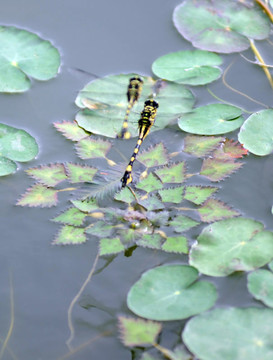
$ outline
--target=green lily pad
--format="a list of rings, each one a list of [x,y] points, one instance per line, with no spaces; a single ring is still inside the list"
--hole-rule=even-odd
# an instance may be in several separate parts
[[[20,129],[19,129],[0,123],[0,155],[14,161],[26,162],[31,160],[35,158],[38,153],[38,146],[34,138],[25,131]]]
[[[255,271],[254,271],[248,275],[248,284],[247,284],[249,292],[253,295],[255,299],[260,300],[266,305],[270,307],[273,307],[273,273],[270,271],[263,269],[259,269]]]
[[[200,360],[255,360],[260,359],[265,360],[269,360],[273,359],[272,334],[273,310],[257,308],[238,308],[218,309],[196,316],[187,323],[182,335],[183,340],[188,349]]]
[[[114,138],[121,130],[128,104],[126,92],[129,84],[129,78],[140,75],[130,74],[122,74],[120,75],[113,75],[93,81],[86,85],[80,92],[76,100],[76,105],[83,109],[76,115],[76,120],[80,127],[90,132],[101,135]],[[164,128],[181,114],[188,111],[192,108],[194,102],[194,98],[191,92],[182,85],[162,81],[161,85],[157,87],[158,93],[156,100],[159,104],[155,124],[150,130],[153,131]],[[153,95],[156,82],[151,78],[143,76],[143,87],[138,101],[130,112],[128,131],[134,136],[138,136],[138,127],[137,123],[140,117],[140,114],[144,107],[144,101]]]
[[[198,272],[194,267],[183,265],[164,265],[147,271],[142,276],[131,288],[127,297],[127,304],[130,310],[139,316],[154,320],[163,321],[184,319],[208,309],[214,305],[217,297],[217,293],[215,287],[211,283],[204,281],[197,281],[198,277]]]
[[[225,276],[237,271],[249,271],[267,264],[273,257],[273,233],[269,231],[265,231],[262,223],[247,218],[239,217],[216,222],[206,227],[197,238],[197,243],[192,246],[190,254],[190,264],[198,269],[201,273],[212,276]]]
[[[219,78],[221,74],[221,70],[215,66],[221,65],[222,61],[219,55],[206,51],[198,50],[188,51],[181,51],[172,53],[162,56],[155,60],[152,66],[152,70],[155,75],[161,78],[181,84],[192,85],[202,85],[207,84]]]
[[[195,109],[191,112],[182,116],[178,121],[178,125],[183,131],[195,134],[204,135],[213,135],[222,134],[233,131],[240,127],[243,124],[244,120],[241,115],[242,111],[237,107],[229,105],[223,104],[210,104]]]
[[[247,150],[256,155],[263,156],[270,154],[273,150],[273,125],[272,121],[273,115],[273,109],[267,109],[253,114],[247,119],[241,128],[238,137],[239,140]]]
[[[11,160],[5,157],[1,156],[0,157],[0,176],[4,176],[9,175],[17,171],[17,167],[16,163]]]
[[[173,15],[173,19],[175,26],[180,34],[189,41],[192,42],[193,46],[204,50],[226,53],[239,52],[247,49],[250,45],[249,39],[263,40],[269,36],[270,26],[270,22],[268,18],[258,6],[249,7],[239,1],[221,0],[214,1],[206,0],[186,0],[176,7]]]
[[[0,41],[1,45],[0,56],[0,92],[23,92],[30,88],[31,82],[28,76],[38,80],[48,80],[52,78],[57,74],[60,64],[60,55],[57,49],[48,41],[43,40],[37,35],[31,32],[13,27],[0,26]]]

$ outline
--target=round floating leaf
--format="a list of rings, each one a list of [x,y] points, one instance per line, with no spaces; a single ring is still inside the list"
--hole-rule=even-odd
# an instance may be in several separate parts
[[[182,116],[178,121],[179,127],[184,131],[195,134],[204,135],[213,135],[222,134],[233,131],[238,128],[243,124],[244,120],[241,115],[242,111],[237,107],[229,105],[223,104],[211,104],[209,105],[203,106],[195,109],[191,112]]]
[[[259,267],[263,266],[271,260],[273,256],[273,233],[269,231],[265,231],[262,223],[247,218],[239,217],[213,223],[205,228],[203,230],[197,239],[197,243],[192,246],[190,254],[190,264],[198,269],[201,273],[212,276],[225,276],[230,274],[235,271],[249,271]]]
[[[25,30],[10,27],[0,26],[0,41],[1,45],[0,54],[0,92],[22,92],[27,90],[32,85],[28,77],[29,76],[38,80],[49,80],[57,74],[60,63],[60,55],[57,49],[48,41],[43,40],[35,34]]]
[[[213,1],[207,0],[185,0],[183,3],[177,6],[174,12],[173,19],[175,26],[181,35],[192,43],[195,47],[206,50],[224,53],[240,52],[248,48],[250,45],[248,38],[260,40],[268,37],[270,29],[270,22],[268,18],[258,6],[254,7],[249,7],[238,1],[222,0]]]
[[[215,66],[222,64],[220,56],[211,52],[199,50],[194,50],[192,51],[181,51],[168,54],[156,59],[152,66],[152,72],[159,77],[182,84],[195,85],[202,85],[207,84],[219,78],[221,70]]]
[[[4,176],[12,174],[12,173],[16,172],[17,168],[16,162],[15,164],[12,160],[7,159],[6,157],[0,156],[0,176]]]
[[[273,309],[247,308],[242,309],[238,308],[229,308],[227,309],[218,309],[196,316],[187,323],[182,336],[184,342],[188,349],[197,357],[201,360],[256,360],[260,359],[265,360],[269,360],[273,359],[272,336]]]
[[[24,162],[32,160],[38,153],[38,146],[34,138],[25,131],[0,123],[0,154],[5,157],[9,158],[11,160]]]
[[[198,271],[191,266],[179,265],[169,265],[157,267],[144,273],[140,279],[133,285],[128,294],[127,299],[127,303],[130,310],[142,317],[155,320],[163,321],[183,319],[206,310],[210,308],[215,303],[217,296],[216,289],[211,283],[203,281],[197,281],[198,277]]]
[[[273,124],[272,120],[273,116],[273,109],[267,109],[253,114],[247,119],[241,128],[239,133],[238,138],[245,148],[254,154],[262,156],[270,154],[273,150]]]
[[[253,272],[248,275],[248,289],[251,294],[258,300],[261,300],[266,305],[270,307],[273,307],[273,273],[270,271],[262,269],[260,269]]]
[[[115,138],[121,129],[128,105],[127,95],[127,90],[130,78],[137,76],[134,74],[122,74],[120,75],[113,75],[93,81],[86,85],[80,92],[76,100],[76,105],[83,109],[77,114],[76,119],[80,127],[90,132],[97,134]],[[188,111],[192,108],[194,102],[194,98],[191,92],[182,85],[162,81],[157,87],[155,82],[152,78],[143,76],[143,87],[138,101],[130,112],[129,118],[128,129],[132,136],[138,136],[138,128],[137,123],[144,106],[144,101],[148,98],[152,96],[154,92],[158,92],[156,99],[159,104],[155,124],[150,130],[153,131],[164,128],[182,114]]]

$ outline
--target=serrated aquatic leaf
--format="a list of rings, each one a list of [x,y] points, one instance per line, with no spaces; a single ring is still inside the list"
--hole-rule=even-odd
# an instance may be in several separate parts
[[[42,185],[38,184],[37,184],[27,189],[26,193],[22,195],[20,199],[17,201],[16,205],[34,207],[49,207],[56,206],[58,201],[57,194],[58,194],[58,190],[48,188]]]
[[[219,188],[218,187],[204,186],[186,186],[185,189],[184,198],[189,201],[192,202],[197,205],[200,205],[212,195],[216,192],[217,192]]]
[[[148,149],[148,150],[141,152],[138,156],[138,161],[145,165],[147,168],[157,166],[164,165],[168,163],[168,157],[167,152],[163,144],[159,143],[160,144],[157,144],[153,147]]]
[[[273,273],[273,260],[269,262],[268,265],[268,266]]]
[[[10,26],[0,26],[0,41],[1,45],[0,56],[0,92],[23,92],[30,88],[31,82],[28,76],[38,80],[48,80],[52,78],[57,74],[60,63],[60,55],[57,49],[48,41],[43,40],[37,35],[28,31]]]
[[[205,222],[212,222],[237,216],[241,215],[240,214],[240,213],[236,211],[231,209],[229,206],[218,200],[214,199],[208,199],[204,204],[197,209],[196,210],[199,214],[202,221]]]
[[[160,249],[163,239],[159,234],[144,234],[140,239],[136,241],[137,245],[144,247],[155,249]]]
[[[186,179],[186,165],[184,161],[173,165],[171,165],[158,169],[155,171],[156,175],[160,178],[163,183],[183,183]]]
[[[199,135],[217,135],[227,133],[235,130],[239,128],[243,123],[244,119],[241,115],[243,111],[239,108],[234,106],[223,104],[217,103],[207,105],[194,109],[190,112],[180,117],[178,121],[178,125],[183,131]]]
[[[243,164],[242,162],[236,162],[232,160],[223,160],[215,158],[208,158],[203,160],[202,166],[201,168],[200,175],[204,176],[210,180],[213,181],[220,181],[239,169]]]
[[[1,156],[0,157],[0,176],[4,176],[12,174],[12,173],[16,172],[17,168],[17,166],[15,162],[5,157]]]
[[[213,157],[219,159],[234,159],[241,158],[246,155],[247,155],[248,151],[248,150],[243,147],[238,141],[235,141],[231,139],[226,138],[222,145],[216,149],[213,153]]]
[[[273,310],[269,309],[253,307],[243,308],[230,308],[215,309],[209,312],[201,314],[191,319],[186,325],[182,335],[183,341],[189,350],[194,354],[196,358],[204,360],[259,360],[270,360],[273,358],[272,339],[272,332]],[[224,338],[229,340],[223,341]]]
[[[1,156],[5,157],[13,161],[27,162],[35,158],[39,151],[38,146],[36,141],[30,134],[23,130],[19,129],[0,123],[0,152]],[[1,38],[1,31],[0,32],[0,40]],[[1,61],[1,55],[0,57],[0,63]],[[0,86],[1,89],[1,83]],[[1,25],[0,29],[1,30]]]
[[[262,301],[266,306],[273,307],[273,273],[270,271],[263,269],[259,269],[255,271],[254,271],[249,274],[248,275],[248,279],[247,277],[248,282],[247,284],[249,292],[253,295],[255,299]]]
[[[60,132],[68,139],[74,141],[79,141],[89,136],[89,133],[84,130],[78,126],[78,125],[74,120],[73,122],[67,121],[64,121],[60,122],[54,122],[53,124],[56,129]]]
[[[169,222],[169,225],[174,228],[174,231],[178,233],[189,230],[191,228],[196,226],[200,223],[186,216],[182,215],[179,215],[175,217],[175,219]]]
[[[165,208],[165,206],[156,194],[151,194],[149,197],[149,194],[144,194],[146,195],[140,196],[138,198],[138,203],[142,206],[149,211],[154,210],[160,210]]]
[[[243,146],[252,153],[256,155],[263,156],[270,154],[273,150],[273,126],[272,121],[273,113],[273,109],[269,109],[260,111],[249,116],[249,117],[242,126],[238,135],[238,139]]]
[[[158,227],[165,226],[168,224],[169,216],[170,216],[168,211],[162,211],[158,212],[152,211],[150,211],[146,213],[146,215],[147,219],[151,222],[154,227]]]
[[[114,199],[120,201],[127,203],[129,203],[129,204],[135,201],[137,201],[136,200],[132,192],[126,187],[123,189],[118,193],[114,195]]]
[[[97,222],[93,224],[88,227],[85,232],[88,234],[90,234],[99,237],[108,237],[112,235],[114,229],[112,225],[109,225],[104,222],[106,221],[95,221]]]
[[[98,139],[94,139],[88,138],[80,141],[76,144],[76,148],[77,154],[81,159],[88,159],[102,157],[104,158],[109,150],[111,146],[110,142]]]
[[[174,253],[182,253],[187,254],[188,252],[187,238],[183,236],[179,236],[177,237],[168,237],[164,243],[161,248],[164,251]]]
[[[57,222],[69,225],[78,226],[82,225],[86,216],[87,215],[78,209],[73,207],[74,208],[70,208],[62,213],[58,216],[52,219],[55,222]]]
[[[262,223],[246,218],[238,217],[216,222],[205,227],[197,239],[197,243],[192,246],[190,253],[190,264],[198,269],[202,273],[211,276],[225,276],[237,271],[250,271],[263,266],[271,260],[273,255],[273,233],[269,231],[265,231]]]
[[[64,165],[62,164],[50,164],[43,166],[34,168],[30,168],[26,170],[26,173],[30,176],[44,185],[49,187],[53,187],[59,183],[67,179],[67,174],[66,176]]]
[[[181,203],[179,202],[181,202],[183,198],[184,186],[179,186],[181,187],[171,188],[167,189],[159,190],[159,194],[163,202]]]
[[[53,244],[60,245],[75,245],[84,243],[87,241],[84,228],[80,228],[68,225],[64,225],[60,230],[53,242]]]
[[[191,155],[193,155],[197,157],[203,157],[209,155],[213,150],[217,148],[222,141],[224,141],[224,137],[206,136],[191,135],[187,135],[184,139],[184,145],[183,152],[185,152]]]
[[[81,211],[84,212],[88,213],[97,209],[98,209],[98,206],[96,200],[91,198],[87,198],[89,199],[81,200],[71,200],[72,204]]]
[[[191,85],[202,85],[210,83],[220,77],[221,71],[216,65],[221,65],[222,61],[219,55],[207,51],[197,50],[187,50],[185,51],[174,52],[162,56],[155,60],[152,66],[153,73],[160,78],[163,78],[167,80],[176,82],[180,84]]]
[[[88,182],[92,182],[94,175],[97,173],[98,169],[85,165],[87,166],[82,166],[78,164],[67,163],[66,166],[67,171],[68,179],[71,183]]]
[[[155,177],[151,172],[147,177],[136,184],[136,188],[142,190],[147,191],[145,192],[149,193],[156,190],[162,189],[163,185],[159,179]]]
[[[245,50],[250,46],[249,39],[255,39],[259,40],[267,38],[269,34],[270,22],[268,18],[259,7],[250,6],[246,6],[244,2],[225,0],[217,0],[216,2],[208,0],[187,0],[176,7],[173,16],[174,24],[180,34],[186,39],[192,43],[194,47],[210,51],[225,53],[239,52]]]
[[[203,281],[198,281],[198,271],[194,268],[190,266],[180,265],[163,265],[147,271],[141,277],[131,288],[127,297],[127,304],[130,310],[139,316],[150,319],[161,321],[166,321],[184,319],[204,311],[214,305],[217,297],[217,293],[213,284]]]
[[[121,337],[122,343],[126,346],[134,346],[153,345],[156,341],[157,337],[161,331],[162,327],[160,323],[158,323],[141,319],[127,318],[128,317],[119,316],[118,319],[119,323],[118,325]]]
[[[104,239],[100,239],[99,250],[101,256],[103,255],[107,255],[116,254],[121,252],[125,250],[125,248],[120,239],[121,238],[102,238]]]

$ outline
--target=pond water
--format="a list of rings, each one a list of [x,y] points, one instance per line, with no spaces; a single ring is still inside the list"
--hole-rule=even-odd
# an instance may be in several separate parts
[[[32,31],[51,41],[61,52],[63,65],[60,74],[53,80],[46,82],[35,82],[27,93],[18,95],[0,95],[1,122],[26,130],[38,140],[40,151],[37,159],[19,166],[19,170],[12,176],[0,178],[1,251],[0,272],[1,283],[0,322],[0,340],[5,338],[11,322],[11,293],[14,300],[14,328],[2,359],[33,359],[37,360],[54,359],[132,359],[131,351],[121,344],[117,336],[116,317],[120,314],[131,314],[126,305],[126,296],[131,286],[144,271],[160,264],[173,262],[187,263],[186,257],[138,248],[131,257],[118,256],[105,269],[94,276],[73,311],[75,334],[73,345],[75,353],[69,353],[66,342],[70,335],[67,322],[68,307],[89,273],[97,253],[97,243],[90,241],[80,246],[53,246],[51,243],[59,227],[48,220],[68,206],[67,200],[63,200],[58,208],[42,209],[15,207],[16,201],[30,184],[30,179],[24,172],[27,168],[54,162],[79,162],[72,144],[59,134],[52,125],[53,121],[72,120],[77,110],[74,102],[77,92],[88,80],[88,76],[75,74],[70,68],[80,68],[101,76],[114,73],[133,72],[151,75],[151,64],[158,57],[169,52],[190,49],[191,45],[183,40],[172,25],[172,11],[179,1],[140,0],[136,2],[126,0],[106,1],[71,0],[45,1],[28,0],[27,4],[17,0],[10,0],[1,7],[1,25],[12,25]],[[271,210],[272,201],[273,156],[260,157],[249,155],[243,168],[224,182],[218,195],[220,199],[240,211],[243,215],[263,222],[269,230],[273,230]],[[272,91],[261,69],[249,65],[247,73],[244,60],[234,55],[226,56],[226,63],[230,63],[232,58],[237,59],[227,77],[230,84],[254,98],[272,106]],[[219,295],[218,306],[259,306],[246,290],[246,274],[236,274],[225,278],[211,278],[203,276],[216,284]],[[260,106],[230,91],[220,81],[209,85],[210,89],[221,98],[252,111],[259,110]],[[172,347],[180,337],[176,330],[177,322],[167,324],[162,336],[162,344]],[[204,89],[194,89],[198,106],[214,101],[210,94]],[[181,143],[182,133],[175,128],[163,130],[166,144],[171,144],[174,138]],[[146,139],[147,145],[155,143],[158,135],[154,133]],[[102,257],[98,264],[98,269],[106,265],[107,259]],[[134,141],[126,145],[129,158]],[[269,57],[270,47],[266,43],[264,50]],[[192,237],[196,237],[199,232],[193,230]],[[237,137],[235,132],[228,137]]]

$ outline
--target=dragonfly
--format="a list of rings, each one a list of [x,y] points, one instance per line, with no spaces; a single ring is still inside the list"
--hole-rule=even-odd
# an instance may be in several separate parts
[[[122,189],[123,188],[130,184],[133,180],[132,175],[132,169],[141,145],[144,140],[149,133],[151,128],[154,124],[157,112],[159,105],[154,99],[150,99],[145,101],[144,108],[142,112],[141,111],[141,116],[138,122],[139,129],[139,133],[137,142],[133,153],[127,166],[124,174],[121,180]]]
[[[127,91],[127,94],[128,104],[123,122],[123,125],[121,131],[117,136],[117,138],[125,139],[129,139],[131,136],[130,132],[128,130],[128,119],[132,108],[139,98],[142,90],[143,80],[139,77],[133,77],[129,79],[129,83]]]

